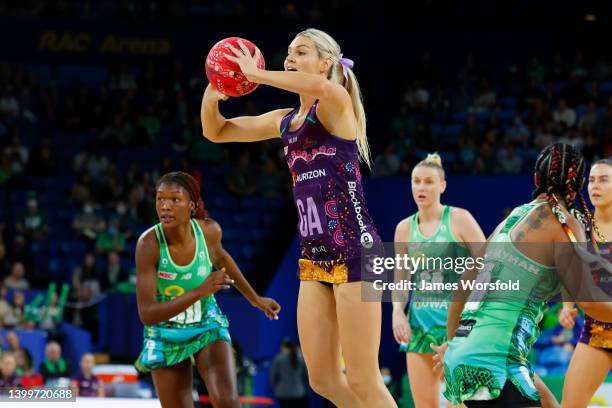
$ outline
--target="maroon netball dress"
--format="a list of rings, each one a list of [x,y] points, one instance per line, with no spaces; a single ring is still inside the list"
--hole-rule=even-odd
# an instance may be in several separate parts
[[[290,122],[297,112],[296,108],[281,120],[281,133],[286,160],[292,176],[293,195],[298,215],[298,230],[301,246],[301,258],[299,262],[299,280],[319,281],[333,284],[369,280],[368,272],[361,267],[363,253],[375,247],[380,247],[381,240],[365,205],[359,163],[357,143],[333,135],[323,127],[316,115],[317,101],[311,108],[303,124],[293,132],[289,130]]]

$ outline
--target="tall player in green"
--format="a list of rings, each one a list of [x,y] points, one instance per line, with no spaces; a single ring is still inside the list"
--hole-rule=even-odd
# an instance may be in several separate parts
[[[143,233],[139,239],[136,250],[138,312],[144,324],[144,347],[137,364],[151,370],[156,389],[163,407],[193,407],[192,394],[192,355],[198,371],[207,386],[214,407],[233,408],[240,406],[237,392],[235,366],[227,319],[218,306],[213,294],[233,283],[254,307],[261,309],[269,319],[276,319],[281,307],[272,299],[260,297],[248,283],[231,257],[221,246],[222,230],[218,223],[207,217],[197,181],[187,173],[174,172],[163,175],[157,184],[156,208],[160,223]],[[213,265],[220,269],[212,273]]]
[[[485,236],[477,223],[467,210],[441,204],[440,197],[446,187],[445,175],[440,156],[436,154],[430,154],[414,167],[411,178],[412,195],[418,209],[416,213],[397,224],[394,241],[398,254],[407,254],[415,258],[422,256],[441,259],[471,256],[469,246],[485,242]],[[434,373],[433,351],[429,344],[442,345],[446,340],[446,323],[450,296],[444,300],[444,293],[433,294],[429,292],[413,291],[411,295],[408,316],[404,312],[408,299],[394,302],[392,316],[394,337],[405,349],[411,392],[417,408],[439,408],[440,377]],[[423,282],[457,282],[460,275],[453,270],[425,270],[416,271],[411,280],[418,286]]]
[[[530,407],[549,406],[557,403],[541,393],[547,388],[540,386],[527,357],[539,335],[538,325],[548,300],[564,287],[588,314],[604,321],[612,321],[612,303],[588,302],[584,292],[597,293],[588,270],[576,255],[576,251],[585,240],[585,234],[581,223],[572,214],[580,216],[574,205],[575,197],[580,194],[584,180],[585,164],[581,154],[569,144],[556,143],[544,149],[536,160],[534,200],[518,207],[496,228],[487,245],[485,267],[480,271],[470,271],[463,279],[478,277],[477,281],[488,282],[516,280],[520,281],[520,292],[498,291],[472,292],[467,301],[458,301],[451,304],[448,315],[448,343],[434,348],[438,354],[435,358],[443,362],[446,386],[445,396],[453,404],[463,403],[468,407]]]

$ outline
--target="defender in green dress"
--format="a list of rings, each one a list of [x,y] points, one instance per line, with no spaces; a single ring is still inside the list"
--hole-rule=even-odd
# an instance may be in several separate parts
[[[594,286],[589,272],[567,262],[568,250],[560,251],[562,243],[567,248],[574,243],[585,242],[585,234],[581,224],[572,214],[580,215],[574,207],[574,200],[580,193],[584,180],[584,161],[581,154],[570,145],[558,143],[545,148],[536,161],[534,201],[515,208],[493,233],[487,246],[485,268],[476,274],[472,271],[462,278],[486,282],[520,280],[520,294],[499,291],[473,292],[466,301],[452,302],[448,316],[448,343],[436,348],[438,361],[443,361],[446,386],[445,397],[453,404],[463,403],[468,407],[518,407],[555,406],[556,402],[543,384],[539,384],[527,357],[539,335],[538,325],[547,301],[563,287],[575,297],[577,288]],[[589,314],[604,321],[612,320],[612,303],[579,302],[580,306]]]
[[[144,324],[144,346],[136,366],[151,370],[156,389],[163,407],[192,407],[192,356],[199,373],[207,386],[214,407],[239,407],[235,367],[227,319],[217,304],[214,293],[233,284],[255,307],[259,308],[271,319],[276,319],[281,307],[272,299],[260,297],[248,283],[231,257],[221,246],[221,229],[218,223],[207,217],[197,181],[187,173],[173,172],[163,176],[157,184],[156,207],[160,223],[143,233],[138,242],[136,250],[138,312]],[[213,272],[213,265],[221,269]]]
[[[430,154],[413,169],[411,180],[413,197],[418,208],[418,212],[400,222],[397,226],[395,236],[395,246],[398,254],[407,254],[414,259],[423,255],[427,258],[444,259],[470,256],[471,245],[485,242],[485,237],[477,223],[467,210],[440,204],[440,197],[446,186],[445,176],[440,157],[436,154]],[[410,292],[408,316],[404,313],[408,298],[394,302],[393,313],[393,329],[395,338],[401,345],[401,351],[407,351],[406,357],[412,395],[417,407],[439,407],[440,378],[434,374],[433,351],[429,344],[442,345],[446,340],[446,324],[450,292],[417,291]],[[419,287],[422,282],[447,283],[458,282],[460,275],[455,271],[446,269],[438,270],[418,269],[410,279]],[[397,270],[398,275],[403,274],[402,278],[407,279],[405,271]]]

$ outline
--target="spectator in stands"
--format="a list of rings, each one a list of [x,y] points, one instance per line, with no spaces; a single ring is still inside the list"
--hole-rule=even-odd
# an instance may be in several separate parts
[[[83,210],[75,215],[72,225],[74,230],[76,231],[79,237],[89,243],[94,243],[101,231],[103,231],[105,226],[104,219],[95,212],[94,202],[88,201],[83,206]]]
[[[428,107],[430,96],[429,91],[423,86],[419,80],[415,80],[404,95],[403,103],[407,105],[411,110],[422,111],[426,110]]]
[[[588,125],[594,127],[598,120],[598,116],[597,107],[594,101],[590,100],[587,105],[587,110],[583,116],[579,119],[578,125],[581,130]]]
[[[71,386],[76,396],[85,397],[105,397],[103,383],[94,375],[93,370],[95,366],[95,360],[93,354],[87,353],[82,356],[80,363],[80,370],[76,376],[72,379]]]
[[[37,176],[42,176],[46,177],[54,175],[56,173],[57,163],[52,152],[51,143],[49,137],[43,137],[37,149],[33,152],[28,169],[30,175]]]
[[[40,387],[44,386],[44,379],[42,375],[33,371],[33,363],[32,358],[29,354],[24,353],[25,349],[23,349],[18,353],[23,356],[24,361],[23,368],[23,373],[20,378],[21,386],[27,389],[27,388]]]
[[[542,99],[544,96],[541,88],[540,83],[533,79],[529,83],[524,93],[524,101],[526,105],[530,107],[534,105],[537,99]]]
[[[465,112],[471,104],[471,99],[467,93],[465,86],[462,85],[454,92],[451,98],[451,107],[452,111],[457,112]]]
[[[485,125],[484,132],[487,133],[493,133],[495,138],[495,139],[499,139],[503,132],[501,124],[497,112],[493,111],[489,117]]]
[[[7,289],[4,285],[3,280],[0,284],[0,327],[5,326],[5,321],[7,317],[11,312],[11,306],[7,299]]]
[[[528,65],[526,69],[526,74],[528,79],[534,81],[538,84],[542,83],[544,79],[545,70],[544,65],[541,64],[537,56],[534,56]]]
[[[600,142],[594,134],[591,126],[586,125],[582,130],[582,137],[584,141],[584,144],[582,149],[582,153],[586,161],[591,162],[598,160],[602,158],[602,147],[600,144]]]
[[[22,233],[29,239],[38,241],[46,238],[48,233],[48,227],[46,215],[39,209],[38,200],[34,194],[31,194],[27,201],[27,210],[21,211],[17,217],[17,221],[15,226],[17,232]]]
[[[584,144],[584,140],[583,140],[581,135],[576,126],[572,126],[560,137],[556,140],[560,143],[566,143],[571,145],[579,151],[581,151]]]
[[[128,280],[128,272],[121,266],[120,259],[119,255],[114,251],[110,251],[107,255],[107,264],[105,272],[102,274],[101,283],[101,289],[104,291],[111,290],[117,285]]]
[[[477,150],[472,139],[464,136],[460,136],[458,146],[458,150],[457,155],[458,159],[458,168],[462,171],[466,171],[472,168],[473,163],[476,156]]]
[[[79,301],[88,301],[100,294],[100,290],[99,273],[97,268],[96,259],[93,253],[87,253],[84,258],[82,265],[76,268],[73,274],[72,280],[73,296]]]
[[[431,101],[430,106],[432,111],[437,112],[447,112],[450,107],[450,102],[443,88],[440,84],[437,84],[434,96]]]
[[[2,353],[2,355],[0,358],[0,388],[10,388],[19,387],[20,385],[19,379],[16,374],[16,361],[15,357],[12,352]]]
[[[111,162],[104,170],[100,176],[98,183],[94,185],[95,189],[95,197],[97,202],[105,205],[114,203],[119,200],[123,192],[123,181],[121,175],[117,169],[116,164]]]
[[[506,174],[517,174],[521,172],[522,166],[522,160],[520,156],[516,154],[514,147],[511,143],[507,143],[504,148],[500,149],[498,156],[498,164],[499,162],[498,172]]]
[[[120,229],[119,219],[113,217],[108,224],[108,228],[99,234],[96,241],[96,252],[100,254],[106,254],[111,251],[119,252],[120,253],[124,251],[126,243],[126,238],[124,233]]]
[[[11,141],[9,146],[5,147],[4,153],[8,155],[11,165],[11,169],[14,174],[22,174],[25,170],[28,164],[29,156],[29,151],[26,147],[22,145],[21,140],[19,134],[16,130],[11,137]]]
[[[6,245],[0,240],[0,280],[2,280],[6,277],[7,277],[11,270],[11,263],[8,258],[6,247]]]
[[[308,407],[308,376],[303,358],[298,352],[295,344],[290,339],[284,338],[281,344],[281,352],[274,359],[270,371],[270,381],[272,388],[281,408],[304,408]]]
[[[41,308],[40,317],[39,328],[48,332],[48,338],[56,338],[58,337],[56,332],[60,323],[61,323],[63,310],[60,307],[58,303],[58,296],[56,292],[53,292],[49,300],[48,304],[46,304]]]
[[[25,290],[30,288],[30,285],[28,281],[25,277],[26,273],[25,267],[23,263],[17,261],[13,263],[11,270],[11,274],[4,279],[4,286],[9,289]]]
[[[549,110],[548,107],[541,98],[536,98],[534,101],[533,106],[528,115],[527,120],[527,126],[532,130],[538,129],[540,127],[553,120],[552,115]]]
[[[47,344],[45,350],[45,360],[40,364],[39,371],[43,378],[47,386],[53,383],[60,378],[70,378],[70,370],[68,365],[62,356],[62,349],[58,342],[52,341]]]
[[[100,135],[99,139],[102,146],[112,149],[118,149],[126,147],[129,143],[132,137],[132,128],[130,124],[122,113],[116,113],[112,124],[104,129]]]
[[[85,255],[83,265],[75,269],[72,280],[73,292],[72,297],[79,302],[86,304],[99,296],[101,292],[100,274],[96,264],[96,260],[93,253],[89,253]],[[97,305],[96,304],[81,308],[75,309],[73,317],[73,323],[82,327],[91,332],[94,340],[97,340],[99,311]]]
[[[88,202],[91,202],[93,199],[93,193],[92,195],[93,188],[92,181],[91,177],[88,172],[82,172],[79,177],[79,181],[73,185],[71,192],[70,198],[73,203],[81,206]]]
[[[560,98],[558,102],[558,107],[553,113],[553,121],[556,123],[563,123],[568,128],[573,126],[576,122],[576,115],[575,110],[568,106],[567,102],[564,98]]]
[[[542,126],[538,127],[535,133],[534,141],[533,143],[535,148],[540,149],[544,148],[550,144],[555,140],[554,127],[553,122],[547,122]]]
[[[472,142],[477,144],[481,142],[482,138],[482,132],[478,125],[478,124],[474,115],[468,115],[465,125],[460,134],[460,139],[463,138],[464,144],[467,140],[471,140]]]
[[[0,152],[0,187],[5,188],[10,185],[11,180],[14,174],[11,163],[11,160],[9,154],[5,152]]]
[[[98,180],[104,170],[108,165],[108,159],[98,150],[91,148],[86,152],[82,152],[77,154],[74,160],[74,164],[73,169],[76,173],[80,173],[84,171],[88,172],[94,181]]]
[[[508,129],[506,133],[507,140],[512,143],[518,147],[527,147],[529,140],[529,130],[522,120],[521,115],[517,113],[514,118],[512,125]]]
[[[24,323],[25,311],[25,297],[22,291],[14,291],[13,294],[12,303],[10,309],[5,318],[4,323],[5,327],[20,327]]]
[[[255,171],[251,168],[250,159],[250,155],[248,150],[244,150],[240,155],[237,165],[233,167],[228,174],[227,181],[228,190],[232,193],[239,196],[246,196],[254,194],[256,191],[256,181],[254,177]]]
[[[119,200],[115,205],[115,212],[111,217],[118,219],[119,225],[119,229],[124,235],[127,240],[132,239],[133,231],[138,229],[139,225],[138,220],[136,216],[137,212],[135,208],[129,208],[124,200]]]
[[[15,118],[19,115],[20,109],[19,103],[13,92],[12,93],[8,86],[4,86],[0,91],[0,118],[4,118],[9,119]]]
[[[400,162],[399,158],[396,153],[393,145],[389,144],[385,147],[385,151],[381,154],[378,154],[374,163],[373,176],[389,176],[397,174],[399,171],[400,166]]]
[[[24,234],[20,233],[16,233],[13,239],[12,245],[10,251],[10,258],[12,262],[22,262],[28,272],[33,270],[33,255],[31,247],[28,243],[26,238]]]
[[[12,352],[15,358],[16,362],[16,368],[15,372],[17,377],[21,377],[25,371],[26,359],[24,350],[20,349],[18,351]]]
[[[421,159],[418,155],[415,146],[409,146],[406,150],[401,162],[400,167],[400,175],[410,175],[414,167],[417,163],[421,161]]]
[[[9,330],[6,334],[6,345],[5,350],[14,353],[14,354],[18,360],[18,353],[22,353],[26,356],[31,358],[30,352],[25,348],[21,346],[20,339],[14,330]]]
[[[478,96],[474,99],[473,111],[478,112],[491,110],[495,106],[496,100],[496,93],[494,89],[489,84],[488,80],[482,79],[480,86],[480,90]]]

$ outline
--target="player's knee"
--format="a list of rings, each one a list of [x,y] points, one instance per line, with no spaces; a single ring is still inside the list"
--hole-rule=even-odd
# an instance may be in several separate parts
[[[324,397],[329,396],[333,392],[334,382],[322,375],[318,376],[310,374],[309,377],[309,383],[311,388],[318,394]]]
[[[230,392],[223,392],[223,390],[218,391],[220,392],[210,394],[210,398],[215,408],[240,408],[239,396],[234,393]]]
[[[360,399],[365,399],[369,391],[372,387],[373,382],[368,380],[363,375],[352,373],[354,374],[347,373],[347,381],[350,388],[353,392]]]

